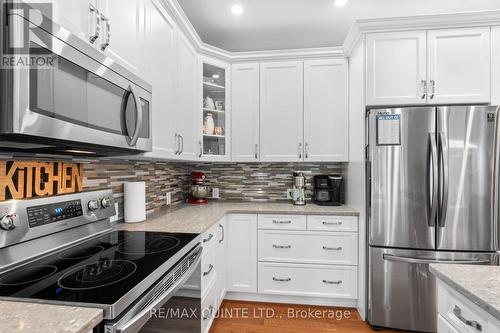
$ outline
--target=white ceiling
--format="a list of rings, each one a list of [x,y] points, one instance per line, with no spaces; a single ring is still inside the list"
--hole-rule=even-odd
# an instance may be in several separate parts
[[[334,6],[334,0],[177,0],[203,41],[209,44],[230,51],[251,51],[319,47],[341,46],[351,25],[356,19],[398,16],[405,16],[500,9],[500,0],[349,0],[344,7],[338,8]],[[240,4],[244,9],[242,16],[236,16],[231,13],[231,7],[235,4]]]

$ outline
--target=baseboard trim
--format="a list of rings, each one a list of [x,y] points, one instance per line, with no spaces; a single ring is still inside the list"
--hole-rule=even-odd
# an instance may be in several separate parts
[[[274,303],[291,304],[310,305],[331,306],[340,307],[357,308],[357,299],[343,299],[325,298],[311,297],[291,296],[269,295],[254,293],[232,292],[227,292],[224,299],[231,300],[235,300],[259,302]]]

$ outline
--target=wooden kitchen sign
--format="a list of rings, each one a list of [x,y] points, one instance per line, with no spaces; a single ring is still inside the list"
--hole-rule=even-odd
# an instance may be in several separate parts
[[[67,162],[39,162],[17,161],[0,161],[0,202],[12,199],[20,199],[78,192],[82,191],[83,171],[83,164]]]

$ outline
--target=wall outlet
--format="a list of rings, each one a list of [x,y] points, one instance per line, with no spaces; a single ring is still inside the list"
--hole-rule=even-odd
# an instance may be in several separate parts
[[[290,199],[291,200],[293,196],[293,189],[287,189],[287,199]]]
[[[116,213],[115,215],[110,217],[110,222],[114,222],[118,220],[119,216],[118,203],[113,204],[115,205],[115,209]]]
[[[219,199],[220,197],[219,188],[213,188],[212,191],[212,198],[215,199]]]
[[[167,192],[166,195],[166,205],[171,205],[171,200],[172,200],[171,196],[172,192]]]

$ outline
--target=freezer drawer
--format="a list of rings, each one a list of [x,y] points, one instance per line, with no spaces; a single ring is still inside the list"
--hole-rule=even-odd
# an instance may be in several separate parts
[[[371,247],[369,255],[369,278],[368,321],[372,326],[388,327],[414,331],[437,332],[437,314],[436,281],[433,275],[429,270],[429,264],[437,262],[483,264],[497,264],[498,260],[496,253],[466,253],[406,250],[397,250]]]

